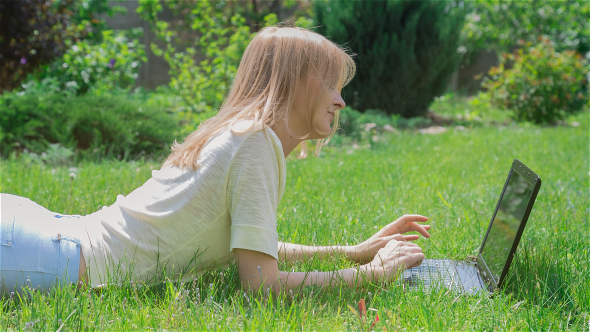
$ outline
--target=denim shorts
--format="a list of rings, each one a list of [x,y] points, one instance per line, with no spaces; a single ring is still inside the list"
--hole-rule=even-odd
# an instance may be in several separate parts
[[[22,197],[6,194],[0,194],[1,221],[0,234],[0,296],[16,292],[21,292],[28,287],[41,291],[46,292],[55,287],[62,287],[77,282],[79,277],[80,251],[80,239],[73,236],[71,230],[76,229],[74,224],[80,216],[76,215],[64,215],[52,212],[30,200]]]

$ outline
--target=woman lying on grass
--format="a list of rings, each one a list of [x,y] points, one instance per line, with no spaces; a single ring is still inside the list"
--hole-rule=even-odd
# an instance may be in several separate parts
[[[245,51],[229,94],[218,115],[206,121],[182,143],[172,145],[172,152],[160,170],[153,171],[151,179],[125,197],[119,196],[114,204],[88,216],[70,216],[53,213],[25,198],[2,194],[2,237],[0,270],[5,291],[19,290],[24,284],[45,289],[53,286],[56,279],[68,282],[84,281],[93,287],[113,281],[107,277],[115,273],[131,276],[132,280],[150,282],[163,267],[169,277],[190,270],[198,273],[236,259],[242,284],[247,289],[271,286],[275,293],[282,289],[292,289],[302,285],[328,285],[338,280],[354,287],[367,281],[390,280],[406,268],[419,265],[424,258],[421,248],[409,241],[418,239],[419,235],[401,235],[414,230],[427,238],[429,226],[418,225],[428,219],[418,215],[406,215],[389,224],[363,243],[353,246],[317,247],[278,242],[276,211],[284,191],[286,176],[285,158],[300,144],[309,139],[318,139],[316,155],[337,129],[339,110],[346,106],[339,93],[354,74],[355,66],[351,57],[339,47],[319,34],[296,27],[268,27],[259,32]],[[343,253],[358,267],[331,272],[283,272],[278,269],[278,260],[292,261],[316,255],[329,255]],[[183,273],[187,279],[195,276]]]

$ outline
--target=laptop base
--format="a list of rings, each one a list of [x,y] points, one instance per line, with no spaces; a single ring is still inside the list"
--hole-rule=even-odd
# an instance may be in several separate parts
[[[476,263],[464,261],[458,261],[443,259],[425,259],[420,266],[405,270],[400,279],[404,285],[408,286],[410,289],[419,288],[429,291],[434,288],[444,287],[456,292],[463,293],[474,294],[482,291],[488,293],[488,290],[479,273]]]

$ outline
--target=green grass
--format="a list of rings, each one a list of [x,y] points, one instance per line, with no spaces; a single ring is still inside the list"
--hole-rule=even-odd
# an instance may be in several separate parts
[[[483,96],[475,97],[468,97],[453,93],[449,93],[436,98],[430,107],[431,110],[447,119],[452,120],[455,124],[467,126],[476,126],[500,124],[507,124],[512,122],[513,112],[499,109],[491,105]]]
[[[373,329],[444,330],[588,330],[590,317],[589,125],[587,113],[579,116],[581,127],[477,127],[463,131],[451,130],[439,135],[421,135],[409,130],[385,137],[386,141],[367,149],[353,149],[348,146],[327,148],[321,157],[299,160],[289,157],[286,190],[277,214],[279,236],[282,241],[319,245],[359,243],[381,227],[405,213],[418,213],[431,217],[432,238],[417,241],[429,258],[461,259],[476,252],[489,221],[513,159],[518,158],[538,173],[543,183],[511,270],[507,287],[492,297],[459,295],[440,289],[428,294],[420,290],[404,290],[398,284],[376,285],[357,290],[336,287],[330,290],[308,288],[293,297],[289,294],[270,299],[263,294],[245,295],[238,286],[236,266],[209,272],[190,284],[162,281],[148,287],[127,283],[109,286],[101,292],[67,290],[1,300],[0,330],[56,330],[63,324],[62,330],[203,330],[207,329],[258,330],[361,330],[361,323],[347,307],[365,298],[367,306],[377,310],[381,321]],[[117,194],[127,194],[149,178],[151,169],[160,167],[154,163],[106,162],[102,164],[79,164],[75,178],[70,177],[71,170],[4,160],[1,164],[1,191],[28,197],[53,211],[72,214],[87,214],[114,202]],[[329,260],[311,260],[280,268],[300,270],[327,270],[352,266],[340,257]],[[377,313],[369,311],[370,320]]]

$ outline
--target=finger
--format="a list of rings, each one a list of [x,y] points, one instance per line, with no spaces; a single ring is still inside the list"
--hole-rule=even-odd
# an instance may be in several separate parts
[[[399,253],[401,255],[409,255],[419,253],[423,253],[422,249],[418,247],[404,247],[404,248],[398,251],[394,251],[394,256],[395,254],[395,253]]]
[[[397,221],[401,223],[418,222],[426,222],[429,218],[425,216],[414,214],[409,214],[401,217],[396,220]]]
[[[402,237],[404,241],[414,241],[420,238],[420,236],[418,235],[403,235]]]
[[[388,248],[389,251],[391,247],[399,246],[401,244],[406,242],[404,242],[393,239],[388,242],[387,243],[383,249]]]
[[[430,236],[430,235],[426,229],[423,225],[420,225],[414,222],[410,223],[408,225],[411,230],[419,232],[421,235],[427,238],[431,237]]]
[[[378,255],[381,258],[388,261],[392,260],[398,260],[403,261],[407,256],[420,253],[423,253],[422,249],[416,246],[412,247],[405,246],[403,247],[391,248],[383,249],[383,251],[380,251]]]
[[[408,223],[409,222],[424,222],[428,220],[428,217],[427,217],[420,215],[408,214],[410,215],[405,215],[390,223],[384,227],[382,228],[381,232],[383,232],[383,235],[388,235],[393,233],[391,232],[396,232],[396,234],[399,230],[398,228],[402,227]]]
[[[404,252],[407,254],[423,253],[423,250],[419,247],[406,247],[405,249],[404,247]]]
[[[412,242],[402,242],[401,244],[400,242],[400,247],[414,247],[421,248],[418,245]]]
[[[405,257],[405,261],[407,268],[411,268],[419,266],[421,264],[425,257],[423,253],[414,253]]]
[[[393,235],[387,236],[382,239],[388,242],[392,240],[401,241],[403,241],[402,242],[406,240],[403,235],[399,234],[395,234]]]

